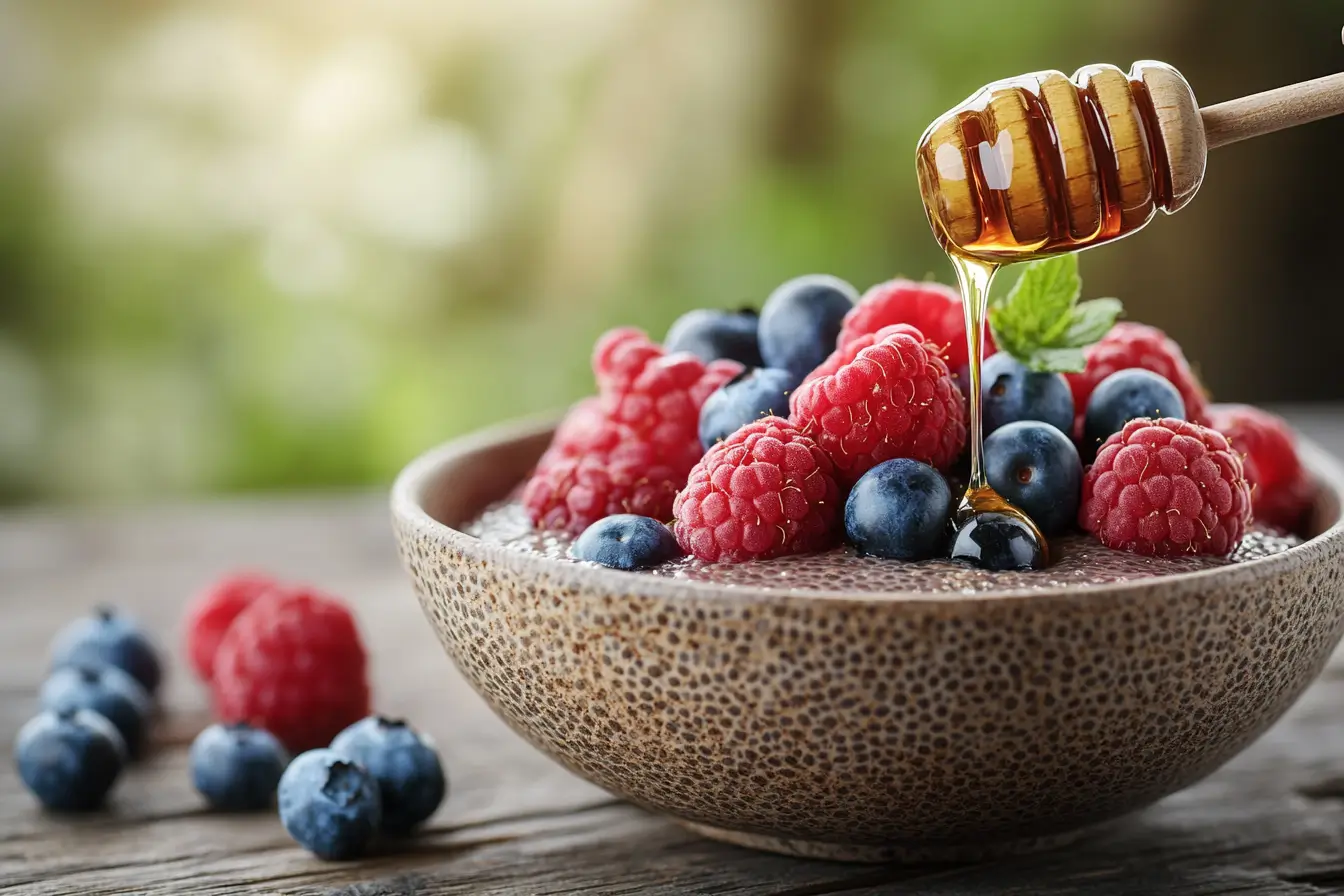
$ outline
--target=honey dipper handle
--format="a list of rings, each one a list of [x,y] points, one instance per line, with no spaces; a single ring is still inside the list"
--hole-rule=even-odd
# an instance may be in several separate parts
[[[1209,149],[1321,119],[1344,113],[1344,72],[1286,86],[1206,107],[1200,110]]]

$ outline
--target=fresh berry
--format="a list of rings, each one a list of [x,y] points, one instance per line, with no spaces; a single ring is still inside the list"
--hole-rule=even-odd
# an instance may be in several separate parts
[[[153,708],[152,699],[136,680],[117,667],[106,665],[84,664],[75,666],[65,666],[55,670],[41,688],[40,701],[43,709],[59,712],[70,710],[88,710],[102,715],[117,729],[131,757],[139,756],[142,752]]]
[[[939,348],[950,369],[956,371],[967,368],[969,354],[963,304],[957,291],[943,284],[931,281],[917,282],[904,279],[894,279],[876,285],[867,290],[857,304],[845,317],[836,347],[840,348],[856,337],[876,332],[890,325],[905,323],[919,329],[927,339]],[[992,336],[986,331],[983,355],[986,360],[997,351]]]
[[[56,811],[87,811],[100,807],[126,763],[126,748],[115,727],[98,713],[79,709],[65,709],[60,711],[45,711],[29,721],[19,730],[14,749],[19,775],[28,788],[46,808]]]
[[[373,716],[360,721],[341,732],[332,742],[331,751],[357,762],[370,772],[379,787],[382,810],[382,827],[386,832],[399,835],[407,833],[431,816],[442,801],[447,791],[447,782],[440,758],[430,739],[402,720]]]
[[[280,780],[290,757],[278,740],[268,732],[244,723],[222,724],[216,723],[204,729],[194,740],[190,750],[189,761],[193,783],[212,808],[227,811],[253,811],[269,808]]]
[[[743,427],[708,451],[692,471],[685,489],[677,496],[674,508],[677,538],[683,550],[707,562],[737,562],[822,549],[832,543],[840,515],[839,492],[831,462],[815,442],[780,417],[767,417]]]
[[[910,459],[900,458],[882,462],[866,472],[853,487],[845,504],[844,523],[847,538],[862,554],[901,560],[921,560],[932,556],[945,545],[952,496],[947,482],[938,471],[927,465]]]
[[[1222,434],[1201,425],[1175,419],[1135,419],[1103,444],[1094,463],[1085,471],[1079,521],[1082,528],[1093,534],[1107,547],[1155,556],[1175,556],[1184,554],[1227,555],[1236,549],[1251,519],[1250,492],[1240,459]]]
[[[1152,371],[1170,381],[1180,393],[1187,418],[1192,422],[1204,423],[1207,401],[1203,388],[1192,371],[1180,347],[1161,330],[1151,326],[1132,322],[1121,322],[1114,325],[1102,339],[1084,349],[1086,368],[1081,372],[1065,374],[1073,393],[1075,410],[1075,434],[1082,433],[1082,419],[1092,392],[1100,382],[1115,372],[1136,367]]]
[[[590,561],[615,569],[630,570],[658,565],[681,554],[676,539],[668,527],[658,520],[634,514],[618,513],[600,519],[589,526],[571,546],[571,555],[579,560]]]
[[[1113,434],[1122,430],[1129,421],[1138,418],[1163,418],[1186,419],[1186,410],[1180,394],[1173,384],[1159,375],[1145,369],[1133,368],[1115,372],[1099,383],[1089,398],[1085,413],[1082,446],[1090,457],[1097,447]]]
[[[715,309],[697,309],[682,315],[670,327],[663,344],[667,352],[689,352],[706,362],[722,359],[737,361],[748,367],[760,367],[763,363],[757,341],[758,314],[753,310],[728,311]]]
[[[200,679],[207,683],[211,680],[215,651],[236,616],[261,594],[278,587],[276,580],[268,576],[254,573],[241,573],[224,578],[199,594],[187,609],[185,627],[185,650],[193,668]]]
[[[363,853],[378,831],[382,821],[382,809],[378,783],[366,768],[330,749],[314,749],[297,756],[288,766],[280,779],[278,787],[278,805],[281,822],[291,837],[303,847],[322,859],[339,860],[356,858]]]
[[[700,410],[699,437],[702,448],[706,450],[748,423],[766,416],[787,416],[789,407],[789,394],[798,384],[798,379],[787,370],[772,368],[757,368],[745,372],[730,380],[708,397]]]
[[[521,500],[537,528],[580,534],[597,521],[614,514],[631,513],[663,520],[671,519],[673,505],[677,492],[686,481],[686,469],[663,462],[654,446],[638,440],[620,444],[608,451],[594,450],[583,456],[574,457],[544,456],[523,489]]]
[[[836,347],[843,320],[858,298],[857,293],[850,284],[829,275],[807,275],[785,282],[771,294],[762,308],[759,325],[759,346],[766,366],[788,370],[799,380],[820,364]]]
[[[601,407],[601,400],[594,395],[575,403],[558,425],[548,448],[548,454],[566,457],[575,457],[597,450],[608,450],[620,441],[623,434],[620,427],[608,420]]]
[[[855,339],[822,364],[815,377],[805,381],[791,395],[791,421],[806,435],[814,439],[833,462],[842,485],[849,485],[878,463],[898,457],[911,458],[945,470],[960,456],[968,435],[965,402],[937,350],[915,327],[897,325]]]
[[[366,653],[351,613],[338,601],[310,590],[292,589],[265,594],[240,613],[226,634],[216,653],[212,693],[216,716],[224,722],[245,722],[273,733],[291,752],[327,744],[338,731],[369,713],[370,694],[366,676]]]
[[[997,493],[1029,516],[1044,535],[1060,534],[1074,525],[1077,515],[1083,472],[1079,454],[1071,439],[1053,425],[1037,421],[1024,420],[1007,424],[994,432],[984,442],[985,472],[990,485]]]
[[[983,432],[987,435],[1009,423],[1028,420],[1044,422],[1066,433],[1071,433],[1074,419],[1073,399],[1068,383],[1060,373],[1034,372],[1006,352],[1000,352],[983,362],[981,376],[981,404]]]
[[[1302,465],[1297,453],[1295,435],[1288,423],[1279,416],[1252,406],[1235,404],[1214,404],[1208,408],[1210,427],[1222,433],[1235,451],[1242,455],[1245,476],[1252,488],[1252,505],[1255,520],[1291,532],[1298,532],[1314,500],[1316,489],[1310,475]]]
[[[133,677],[153,696],[162,679],[162,667],[157,650],[146,634],[132,618],[110,607],[99,607],[92,615],[75,620],[58,633],[51,647],[52,666],[91,664],[106,664],[118,667]]]
[[[1045,559],[1042,543],[1026,522],[1012,514],[996,512],[982,512],[972,517],[955,531],[949,553],[951,560],[991,571],[1027,571],[1044,567]]]

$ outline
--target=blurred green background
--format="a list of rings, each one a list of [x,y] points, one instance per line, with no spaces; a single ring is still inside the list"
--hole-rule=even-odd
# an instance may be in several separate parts
[[[99,3],[8,0],[0,6],[0,502],[72,501],[385,483],[409,457],[441,439],[514,415],[560,406],[589,390],[587,348],[605,326],[633,322],[657,334],[690,307],[759,303],[776,283],[805,271],[830,271],[863,287],[894,275],[952,277],[929,233],[916,192],[912,148],[927,122],[987,81],[1025,71],[1157,57],[1179,67],[1206,103],[1344,69],[1339,0],[1129,0],[1123,3],[738,0],[329,0]],[[1122,297],[1131,317],[1164,327],[1184,345],[1218,398],[1262,401],[1344,398],[1333,349],[1344,317],[1335,226],[1344,205],[1344,121],[1334,120],[1217,151],[1199,199],[1178,216],[1084,258],[1085,293]]]

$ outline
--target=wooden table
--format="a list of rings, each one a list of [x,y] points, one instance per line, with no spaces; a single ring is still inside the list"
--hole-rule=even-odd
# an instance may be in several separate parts
[[[1243,755],[1202,783],[1067,850],[970,867],[915,868],[855,866],[795,860],[717,845],[625,804],[563,770],[512,735],[468,688],[441,653],[398,567],[382,495],[344,497],[240,501],[140,510],[22,512],[0,520],[0,891],[32,894],[285,893],[412,894],[741,894],[745,896],[871,896],[878,893],[965,894],[1301,894],[1344,893],[1344,652],[1285,719]],[[344,865],[319,862],[290,842],[273,814],[230,816],[205,813],[187,778],[185,747],[206,719],[204,693],[190,678],[176,650],[182,603],[199,585],[242,565],[329,588],[355,604],[372,654],[377,704],[384,711],[406,715],[437,737],[453,781],[449,799],[410,847]],[[34,710],[47,641],[65,620],[109,599],[141,615],[175,652],[165,698],[171,714],[159,732],[160,748],[121,781],[107,813],[73,820],[43,815],[17,780],[11,753],[13,733]],[[1290,412],[1301,428],[1338,453],[1344,453],[1344,411],[1298,409]]]

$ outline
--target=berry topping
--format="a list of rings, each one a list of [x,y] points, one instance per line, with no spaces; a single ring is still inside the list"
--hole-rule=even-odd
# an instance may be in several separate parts
[[[753,310],[728,311],[715,309],[698,309],[685,313],[673,323],[664,340],[664,348],[668,353],[689,352],[705,362],[723,359],[737,361],[748,367],[760,367],[763,363],[757,341],[758,314]]]
[[[42,708],[56,712],[82,710],[95,712],[107,719],[118,731],[130,757],[138,757],[142,752],[153,706],[151,698],[136,680],[117,667],[107,665],[85,664],[77,666],[66,666],[55,670],[42,687],[40,697]]]
[[[18,733],[14,749],[19,774],[23,782],[45,808],[56,811],[89,811],[99,807],[121,773],[126,761],[126,748],[115,727],[99,714],[88,710],[67,709],[59,712],[48,710],[27,722]]]
[[[100,607],[89,616],[75,620],[59,632],[53,641],[51,649],[52,666],[91,664],[106,664],[118,667],[136,679],[147,692],[154,694],[162,679],[162,665],[157,650],[146,634],[131,617],[109,607]]]
[[[1085,472],[1079,524],[1110,548],[1157,556],[1189,554],[1228,555],[1238,546],[1251,518],[1250,492],[1239,456],[1231,449],[1223,435],[1207,427],[1176,419],[1140,419],[1131,421],[1102,445],[1095,462]]]
[[[278,740],[268,732],[243,723],[225,725],[217,723],[204,729],[193,741],[189,756],[190,771],[194,785],[212,808],[228,811],[253,811],[268,808],[271,804],[279,781],[289,761],[289,756]]]
[[[782,284],[769,296],[761,311],[758,336],[761,354],[766,366],[788,370],[800,379],[804,377],[823,361],[836,347],[843,320],[858,298],[857,293],[851,285],[840,279],[827,275],[816,274],[799,277]]]
[[[185,651],[194,670],[201,680],[208,683],[211,679],[215,652],[228,629],[238,614],[261,594],[278,587],[278,583],[269,576],[253,573],[240,573],[223,579],[199,594],[187,609],[185,627]]]
[[[630,570],[654,566],[680,555],[677,540],[668,527],[658,520],[633,514],[620,513],[608,516],[590,525],[571,546],[571,554],[576,559],[595,562],[615,569]]]
[[[361,765],[330,749],[314,749],[299,755],[287,767],[278,784],[278,803],[280,819],[287,832],[303,847],[324,860],[342,860],[355,858],[363,853],[378,831],[383,819],[379,786],[373,775]]]
[[[883,462],[866,472],[854,486],[845,504],[844,523],[847,538],[862,554],[901,560],[919,560],[931,557],[945,546],[952,493],[944,477],[932,467],[914,460],[900,458]]]
[[[856,337],[874,333],[888,326],[904,323],[919,329],[941,352],[950,369],[957,371],[969,364],[964,310],[958,291],[938,282],[916,282],[904,279],[894,279],[876,285],[867,290],[857,304],[845,317],[836,346],[841,348]],[[992,337],[986,334],[984,358],[992,356],[997,351]]]
[[[743,427],[708,451],[691,472],[688,483],[675,500],[676,536],[683,550],[707,562],[736,562],[823,549],[833,542],[839,515],[839,492],[831,462],[814,441],[781,417],[767,417]]]
[[[730,435],[743,425],[766,416],[788,416],[789,395],[799,382],[790,371],[773,368],[759,368],[745,372],[730,380],[708,397],[701,409],[699,425],[700,443],[705,450]]]
[[[1052,425],[1036,421],[1019,421],[1002,426],[984,441],[984,459],[986,475],[990,485],[997,493],[1029,516],[1044,535],[1060,534],[1073,526],[1076,520],[1083,473],[1078,451],[1069,437]]]
[[[987,435],[1007,424],[1017,421],[1040,421],[1066,432],[1071,432],[1074,419],[1073,398],[1067,382],[1061,374],[1053,372],[1034,372],[1006,352],[1001,352],[983,362],[981,377],[981,404],[983,432]]]
[[[1100,382],[1112,374],[1128,368],[1143,368],[1164,377],[1176,387],[1182,399],[1187,419],[1201,424],[1205,419],[1207,401],[1202,387],[1191,370],[1179,346],[1159,329],[1139,323],[1121,322],[1116,324],[1099,341],[1085,349],[1086,365],[1084,371],[1065,374],[1073,392],[1076,415],[1075,433],[1082,433],[1082,419],[1093,391]]]
[[[536,527],[581,534],[588,526],[612,514],[631,513],[660,519],[671,519],[673,502],[680,487],[684,484],[688,467],[674,466],[661,460],[659,451],[647,442],[633,439],[609,449],[593,449],[587,455],[566,457],[546,452],[522,492],[521,499]]]
[[[1215,404],[1208,408],[1209,425],[1225,435],[1233,449],[1242,456],[1245,475],[1252,488],[1252,503],[1255,520],[1295,534],[1300,528],[1317,492],[1311,478],[1301,463],[1296,450],[1296,436],[1287,422],[1277,415],[1251,406],[1238,404]]]
[[[430,817],[441,803],[447,791],[447,782],[440,758],[430,739],[402,720],[373,716],[355,723],[336,736],[331,745],[331,751],[351,759],[368,770],[378,784],[382,809],[382,828],[390,834],[403,835]]]
[[[1130,368],[1110,375],[1098,384],[1089,398],[1085,413],[1082,446],[1090,457],[1097,447],[1113,434],[1120,431],[1129,421],[1140,417],[1186,419],[1185,406],[1180,394],[1172,383],[1161,376],[1146,369]]]
[[[1045,558],[1041,542],[1026,522],[1012,514],[996,512],[983,512],[972,517],[959,528],[954,535],[949,553],[952,560],[990,571],[1027,571],[1044,567]]]

